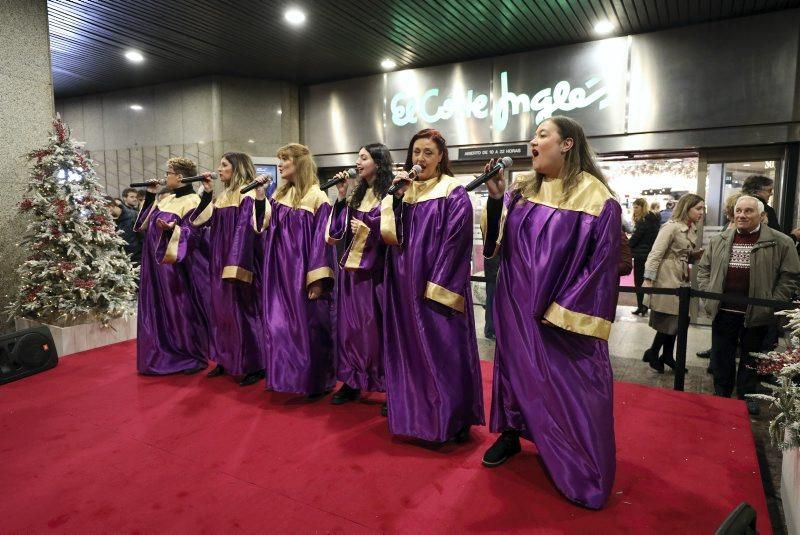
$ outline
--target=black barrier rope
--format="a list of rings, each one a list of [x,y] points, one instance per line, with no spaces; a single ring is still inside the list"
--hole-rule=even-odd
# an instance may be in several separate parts
[[[630,286],[620,286],[617,290],[621,293],[632,293],[641,292],[647,294],[677,296],[679,301],[678,324],[676,343],[676,363],[673,389],[683,391],[684,387],[687,341],[690,318],[689,310],[691,299],[696,298],[715,300],[729,304],[764,306],[776,309],[786,309],[793,308],[798,305],[792,302],[746,297],[738,295],[722,294],[698,290],[687,285],[677,288],[659,288],[647,287],[637,288]],[[472,276],[471,282],[486,282],[486,277]]]

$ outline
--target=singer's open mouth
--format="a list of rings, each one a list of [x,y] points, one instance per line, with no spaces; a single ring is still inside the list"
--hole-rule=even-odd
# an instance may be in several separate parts
[[[534,149],[532,151],[532,157],[537,157],[539,154],[538,150]]]

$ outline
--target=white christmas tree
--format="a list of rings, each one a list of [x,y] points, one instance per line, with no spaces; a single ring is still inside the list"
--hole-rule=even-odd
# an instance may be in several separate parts
[[[26,261],[17,269],[21,283],[18,294],[8,307],[9,314],[59,326],[98,321],[107,326],[112,319],[130,316],[136,309],[137,271],[124,251],[125,242],[119,235],[90,160],[82,155],[71,139],[69,130],[59,117],[53,123],[54,129],[46,148],[30,152],[27,156],[32,165],[28,188],[25,197],[18,205],[20,211],[30,217],[26,234],[19,246],[29,248],[30,253]]]
[[[758,359],[754,367],[760,375],[774,374],[778,382],[777,386],[768,385],[772,391],[771,395],[759,394],[748,395],[748,397],[770,401],[770,406],[776,413],[770,422],[769,431],[772,442],[782,449],[800,448],[800,307],[790,310],[775,313],[788,317],[786,329],[790,334],[790,344],[784,351],[775,351],[765,354],[758,353],[754,354]]]

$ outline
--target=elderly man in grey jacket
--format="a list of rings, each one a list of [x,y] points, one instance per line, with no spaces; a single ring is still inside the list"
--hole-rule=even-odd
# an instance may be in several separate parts
[[[765,208],[762,201],[752,196],[741,196],[736,203],[734,211],[735,227],[712,238],[696,268],[699,288],[704,291],[785,301],[790,300],[800,278],[800,260],[791,238],[761,223]],[[770,324],[774,322],[774,309],[767,307],[728,304],[708,299],[704,307],[714,319],[712,326],[712,362],[715,395],[730,397],[735,387],[739,398],[756,391],[759,379],[751,366],[754,358],[749,355],[760,350]],[[751,414],[757,414],[759,405],[748,401],[748,408]],[[737,374],[735,359],[738,346],[741,356]]]

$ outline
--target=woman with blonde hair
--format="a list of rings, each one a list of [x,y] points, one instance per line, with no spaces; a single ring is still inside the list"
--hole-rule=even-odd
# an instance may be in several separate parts
[[[621,209],[596,162],[580,123],[565,117],[553,117],[540,123],[531,144],[533,172],[516,180],[508,193],[502,171],[487,183],[489,194],[483,225],[486,257],[502,256],[495,298],[496,344],[490,430],[503,433],[484,454],[483,465],[497,467],[521,450],[520,436],[536,443],[537,449],[557,488],[570,500],[588,508],[603,508],[611,492],[616,469],[612,373],[607,342],[616,309],[621,233]]]
[[[637,308],[632,314],[646,316],[648,308],[644,304],[644,294],[640,291],[644,280],[644,272],[646,260],[660,229],[660,220],[658,215],[650,211],[646,199],[638,197],[633,204],[633,218],[635,225],[634,230],[629,240],[634,266],[634,283],[637,290]]]
[[[284,183],[278,187],[265,210],[270,216],[264,218],[263,227],[266,235],[262,259],[263,287],[261,299],[267,350],[266,383],[268,389],[280,392],[305,394],[313,399],[332,390],[335,383],[333,364],[333,345],[331,323],[334,252],[325,239],[327,222],[332,208],[327,196],[319,187],[315,163],[308,147],[293,142],[278,150],[280,176]]]
[[[643,286],[657,288],[676,288],[689,281],[689,264],[702,255],[702,249],[696,249],[698,236],[697,226],[703,220],[705,213],[704,198],[690,193],[682,196],[674,207],[671,219],[661,227],[646,262]],[[676,363],[673,355],[678,323],[678,297],[669,295],[651,295],[649,300],[651,309],[649,325],[657,331],[650,348],[644,353],[643,360],[649,362],[650,366],[659,373],[663,373],[665,364],[674,370]]]
[[[191,219],[194,226],[209,226],[208,238],[210,253],[209,268],[210,276],[209,317],[211,357],[218,365],[207,376],[214,377],[227,373],[233,376],[244,376],[239,385],[244,386],[256,383],[263,376],[264,364],[262,328],[257,290],[259,283],[257,258],[255,252],[259,239],[259,226],[256,220],[255,203],[257,197],[264,195],[262,187],[242,195],[239,190],[257,177],[251,157],[244,153],[226,152],[221,159],[217,171],[224,188],[221,194],[211,203],[213,187],[210,173],[206,173],[200,205]]]

